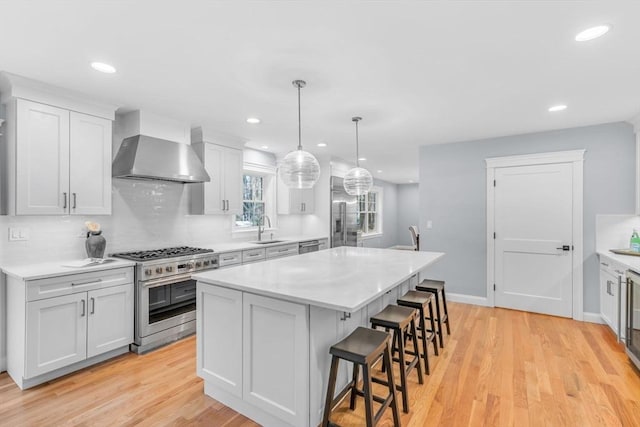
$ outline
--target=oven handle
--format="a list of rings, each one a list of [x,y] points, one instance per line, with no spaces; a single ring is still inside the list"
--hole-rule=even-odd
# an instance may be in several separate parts
[[[185,280],[191,279],[191,274],[185,274],[172,276],[166,278],[156,279],[145,281],[140,281],[142,288],[153,288],[168,285]]]

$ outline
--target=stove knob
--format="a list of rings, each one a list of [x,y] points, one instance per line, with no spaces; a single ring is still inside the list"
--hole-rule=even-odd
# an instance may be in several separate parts
[[[173,267],[171,266],[167,266],[165,269],[166,272],[171,272],[173,271]]]
[[[152,274],[152,270],[150,268],[146,268],[148,269],[145,269],[145,275],[150,276]]]
[[[203,266],[205,266],[205,267],[209,265],[210,261],[209,260],[205,260],[204,262],[203,260]]]
[[[162,267],[157,267],[156,269],[156,273],[161,274],[163,271]]]
[[[202,263],[199,261],[197,261],[195,265],[196,265],[196,268],[198,268],[202,266]]]

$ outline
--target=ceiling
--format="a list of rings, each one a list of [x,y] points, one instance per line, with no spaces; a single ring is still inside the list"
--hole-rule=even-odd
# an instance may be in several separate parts
[[[283,155],[297,146],[297,93],[290,81],[303,78],[308,84],[302,91],[302,135],[304,148],[316,154],[326,153],[352,161],[355,157],[355,129],[350,117],[360,115],[360,154],[368,160],[362,163],[375,177],[402,184],[418,178],[418,146],[626,120],[640,112],[639,1],[632,1],[278,1],[96,1],[82,0],[0,1],[3,19],[0,31],[0,69],[90,95],[128,110],[143,109],[247,139],[247,146]],[[612,31],[600,39],[581,43],[573,41],[577,31],[602,23],[612,24]],[[90,69],[91,60],[113,64],[119,72],[109,75]],[[564,112],[549,113],[547,109],[558,102],[569,106]],[[262,123],[252,126],[245,121],[248,116],[260,117]],[[318,142],[327,142],[327,148],[316,147]]]

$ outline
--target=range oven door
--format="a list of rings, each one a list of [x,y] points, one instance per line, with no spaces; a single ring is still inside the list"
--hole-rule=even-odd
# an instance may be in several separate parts
[[[138,282],[137,297],[138,304],[136,310],[137,326],[136,337],[142,338],[195,319],[196,293],[196,281],[191,278],[190,274]]]
[[[626,321],[627,333],[626,339],[627,353],[632,362],[640,369],[640,275],[630,271],[627,274],[627,317]]]

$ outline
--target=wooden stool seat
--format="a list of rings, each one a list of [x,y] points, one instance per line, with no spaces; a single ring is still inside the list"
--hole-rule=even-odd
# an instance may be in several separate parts
[[[444,342],[442,328],[443,322],[446,326],[447,334],[450,335],[450,327],[448,315],[448,311],[446,301],[445,282],[440,280],[425,279],[420,284],[416,286],[416,290],[433,293],[435,297],[437,332],[441,349],[444,347]],[[439,301],[441,297],[443,301]]]
[[[397,299],[398,306],[404,306],[417,309],[420,321],[417,327],[419,334],[416,338],[422,342],[423,351],[421,355],[424,361],[426,374],[430,374],[428,354],[428,343],[432,343],[435,355],[439,355],[438,345],[436,341],[436,329],[434,319],[434,314],[433,303],[435,298],[433,293],[427,292],[409,290],[405,295]],[[430,320],[430,328],[426,328],[426,320]],[[417,345],[417,341],[413,344]]]
[[[332,359],[322,424],[323,427],[334,426],[329,420],[331,412],[342,400],[351,391],[350,409],[355,409],[355,396],[364,396],[365,406],[366,427],[373,427],[378,423],[386,409],[391,405],[393,416],[394,426],[400,427],[400,419],[395,391],[392,364],[392,358],[390,350],[390,335],[385,332],[358,326],[349,336],[329,348]],[[340,358],[353,363],[353,378],[339,394],[334,398],[334,394]],[[371,377],[371,370],[374,364],[381,358],[387,374],[387,381]],[[372,383],[374,381],[388,387],[388,394],[385,398],[373,394]],[[363,386],[362,390],[357,389],[359,367],[363,369]],[[373,408],[374,401],[382,405],[374,415]]]
[[[415,319],[418,310],[412,308],[393,305],[389,305],[380,312],[370,318],[372,328],[381,327],[393,331],[392,352],[392,360],[399,363],[400,379],[400,385],[396,385],[396,389],[402,392],[403,412],[408,413],[408,396],[407,377],[412,370],[416,367],[419,383],[423,385],[423,379],[419,347],[414,339],[414,352],[405,350],[405,345],[407,333],[416,338],[417,334]],[[414,356],[410,361],[405,358],[406,354]],[[394,357],[397,351],[399,357]]]

